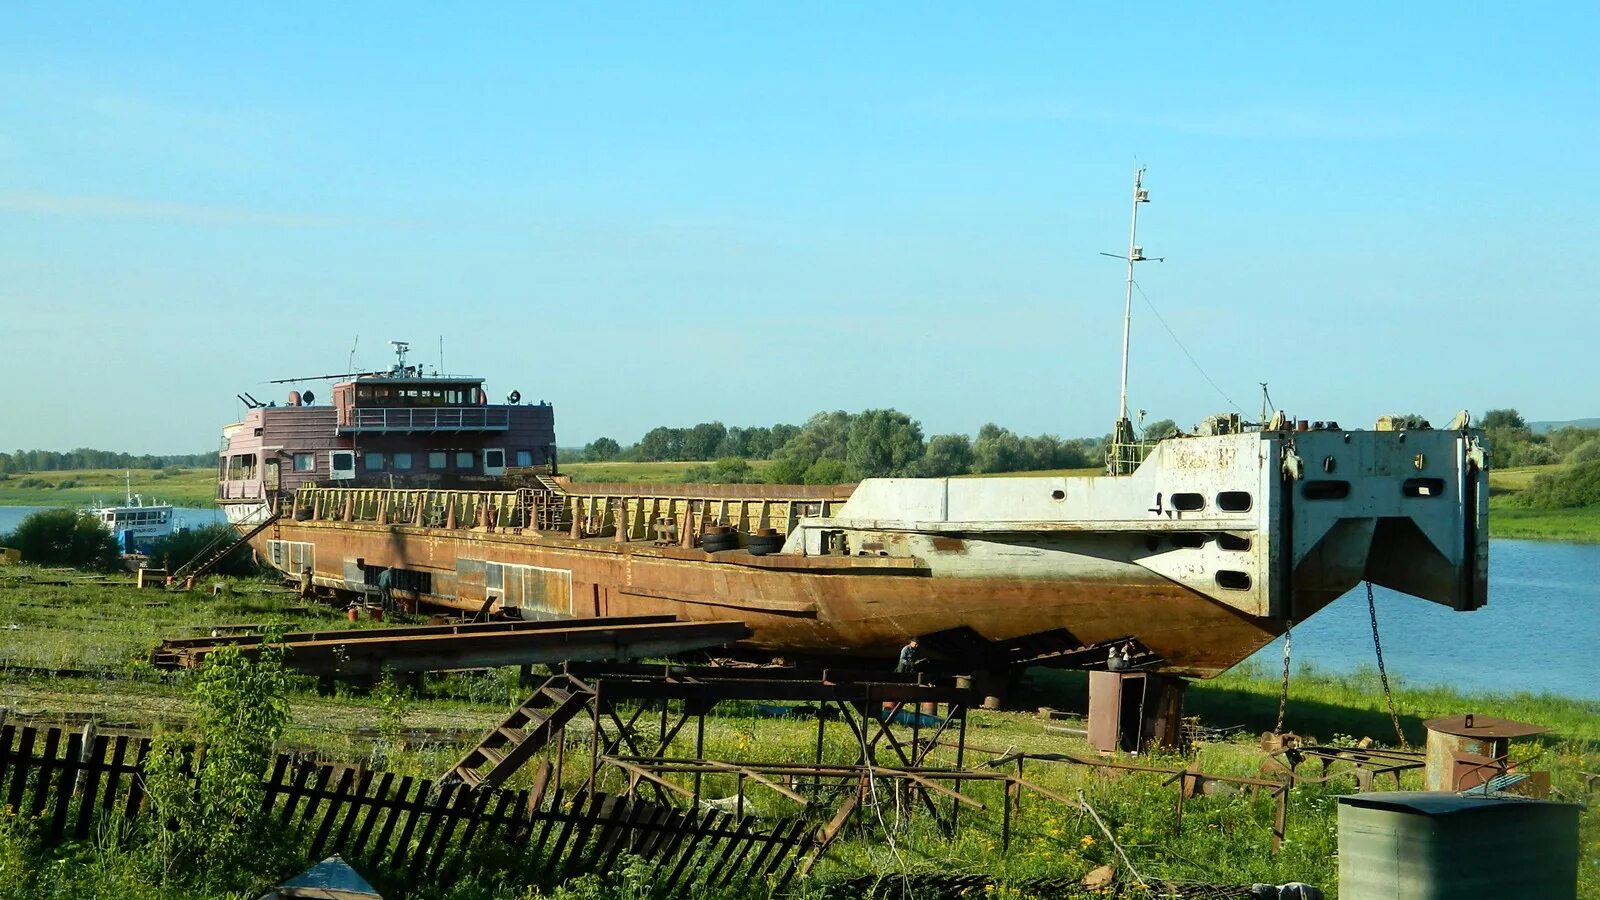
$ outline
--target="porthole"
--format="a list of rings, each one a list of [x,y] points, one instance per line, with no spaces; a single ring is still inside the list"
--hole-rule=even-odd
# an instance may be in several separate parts
[[[1219,508],[1229,512],[1246,512],[1250,510],[1252,505],[1252,495],[1245,491],[1222,491],[1217,496],[1216,501]]]
[[[1250,589],[1252,585],[1252,580],[1250,575],[1244,572],[1233,570],[1218,570],[1215,575],[1216,584],[1223,589],[1244,591]]]
[[[1306,482],[1302,488],[1302,495],[1309,500],[1334,500],[1347,498],[1350,492],[1350,482],[1341,480],[1315,480]]]
[[[1198,493],[1186,492],[1171,494],[1170,502],[1173,509],[1179,511],[1197,511],[1204,508],[1205,502],[1204,496]]]

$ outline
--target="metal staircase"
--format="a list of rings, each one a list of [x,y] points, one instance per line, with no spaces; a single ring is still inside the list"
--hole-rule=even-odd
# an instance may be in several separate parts
[[[498,786],[524,765],[534,754],[560,737],[565,726],[595,700],[595,692],[589,685],[575,677],[563,673],[550,678],[502,722],[494,728],[450,770],[445,780],[459,780],[472,789],[483,785]]]
[[[220,542],[221,538],[174,572],[170,578],[175,581],[202,576],[219,564],[229,555],[278,521],[283,513],[281,508],[272,512],[265,519],[222,549],[205,556],[206,552],[216,547]]]

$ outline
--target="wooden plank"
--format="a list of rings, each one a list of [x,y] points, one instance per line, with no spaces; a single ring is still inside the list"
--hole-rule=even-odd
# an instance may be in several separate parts
[[[662,833],[660,838],[651,849],[651,856],[657,860],[657,865],[652,869],[651,882],[655,883],[666,874],[670,872],[680,848],[693,829],[695,821],[691,813],[673,808],[662,826]]]
[[[591,795],[592,799],[587,810],[578,819],[578,827],[566,855],[563,871],[563,878],[572,877],[580,871],[579,861],[585,858],[589,837],[597,824],[608,825],[618,803],[619,799],[597,792]]]
[[[60,729],[52,727],[46,730],[45,745],[42,756],[34,762],[37,772],[29,806],[29,816],[36,818],[41,815],[48,799],[54,772],[57,762],[56,758],[62,733]]]
[[[391,836],[399,820],[405,816],[403,805],[412,788],[414,776],[403,776],[396,792],[384,801],[384,808],[387,812],[384,823],[372,852],[371,858],[376,861],[380,861],[387,855]]]
[[[545,855],[543,870],[547,876],[556,877],[562,871],[563,850],[572,831],[590,801],[591,795],[581,790],[574,795],[568,810],[561,805],[553,805],[548,812],[553,821],[561,821],[561,826],[553,842],[541,842],[541,847]]]
[[[715,842],[717,860],[705,874],[701,882],[707,886],[727,884],[726,880],[732,873],[731,865],[749,841],[749,834],[754,822],[753,818],[745,817],[738,820],[737,827],[729,840]]]
[[[424,801],[431,795],[433,788],[433,781],[429,779],[422,779],[416,783],[414,799],[401,798],[402,804],[401,809],[405,810],[405,822],[400,834],[394,843],[394,850],[389,864],[395,868],[405,868],[407,860],[412,836],[418,824],[418,820],[424,816]]]
[[[391,772],[384,772],[376,790],[367,795],[365,799],[366,813],[359,831],[347,851],[351,858],[365,858],[368,839],[378,820],[388,812],[387,801],[395,775]]]
[[[118,794],[118,788],[130,739],[127,735],[118,735],[112,745],[113,749],[104,792],[101,803],[102,815],[108,819],[114,815]]]
[[[594,856],[586,867],[586,871],[609,871],[622,850],[630,845],[633,837],[644,822],[652,816],[655,808],[653,804],[622,800],[620,807],[620,815],[610,833],[597,842]]]
[[[349,809],[330,845],[336,850],[344,851],[357,820],[370,809],[370,787],[376,773],[372,770],[363,768],[357,783],[350,793]]]
[[[314,785],[305,792],[306,804],[299,818],[302,826],[310,825],[322,800],[331,796],[327,793],[328,782],[332,779],[334,771],[333,767],[324,765],[317,765],[314,771]]]
[[[89,756],[90,765],[85,767],[85,775],[80,786],[78,814],[73,831],[74,838],[85,840],[89,835],[100,782],[106,767],[106,758],[110,745],[109,737],[102,735],[96,735],[90,749]]]
[[[485,803],[493,802],[492,811],[488,811],[488,806],[480,806],[477,813],[469,821],[462,837],[462,848],[470,849],[481,828],[485,843],[492,841],[499,827],[504,821],[504,814],[515,798],[514,792],[496,790],[479,793],[486,798]]]
[[[131,823],[140,813],[143,806],[145,794],[143,786],[143,779],[139,775],[143,770],[152,746],[152,741],[148,738],[138,738],[133,741],[134,759],[123,771],[129,775],[128,788],[123,809],[123,821]]]
[[[12,764],[12,747],[15,737],[15,725],[7,723],[0,726],[0,791],[3,791],[6,781],[6,777]],[[3,721],[4,712],[0,710],[0,721]]]
[[[548,872],[551,861],[549,855],[546,851],[548,839],[552,828],[560,813],[564,798],[564,790],[558,786],[550,802],[548,811],[540,810],[533,820],[542,822],[538,839],[531,845],[545,855],[544,859],[540,861],[536,868]],[[515,834],[511,839],[515,842]],[[530,836],[532,830],[530,821]]]
[[[471,790],[464,784],[456,782],[440,785],[438,797],[427,794],[419,795],[418,802],[426,810],[426,821],[417,842],[417,851],[413,854],[410,866],[410,877],[414,882],[420,875],[424,866],[431,858],[436,848],[436,838],[442,826],[449,817],[451,805],[458,791]]]
[[[294,811],[306,789],[305,784],[313,775],[312,767],[308,764],[298,763],[295,768],[293,777],[285,791],[286,799],[280,817],[280,825],[287,827],[293,818]]]
[[[747,878],[759,878],[764,874],[768,859],[790,827],[792,823],[791,819],[786,818],[779,821],[773,829],[763,833],[759,842],[760,849],[755,857],[749,860],[747,871]]]
[[[783,874],[778,878],[776,887],[773,892],[773,896],[782,896],[799,867],[802,856],[797,845],[810,830],[809,824],[803,820],[796,820],[793,831],[786,842],[782,845],[779,858],[785,862],[780,863],[783,867]]]
[[[82,766],[82,756],[83,734],[74,732],[68,739],[66,750],[66,756],[59,769],[55,790],[55,803],[47,833],[52,840],[59,840],[64,836],[67,817],[71,801],[75,793],[77,776]]]
[[[270,814],[283,785],[290,761],[289,754],[279,754],[275,759],[274,765],[271,773],[264,783],[263,810]]]
[[[348,804],[347,796],[350,791],[355,774],[351,768],[345,768],[340,771],[334,790],[328,798],[327,810],[317,828],[311,844],[311,858],[320,858],[327,846],[327,841],[340,814]]]
[[[501,792],[473,791],[464,787],[458,792],[451,821],[446,823],[446,829],[436,842],[437,848],[430,869],[436,875],[456,872],[470,856],[472,848],[470,837],[485,816],[485,812],[494,795]],[[451,841],[457,825],[463,822],[467,826],[462,838],[458,844]]]
[[[9,788],[7,804],[11,810],[20,813],[25,797],[24,793],[29,775],[33,768],[32,752],[36,737],[36,729],[30,726],[24,726],[10,773],[11,781]]]
[[[686,837],[686,845],[679,854],[675,865],[671,871],[662,888],[669,896],[676,887],[690,861],[701,853],[702,847],[706,842],[707,833],[715,830],[718,819],[723,815],[718,811],[710,811],[709,813],[699,814],[692,830]]]

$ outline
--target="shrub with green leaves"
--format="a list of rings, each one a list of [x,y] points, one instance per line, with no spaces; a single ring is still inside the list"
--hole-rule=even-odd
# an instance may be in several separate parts
[[[18,549],[26,562],[42,565],[60,565],[102,570],[114,569],[120,564],[116,540],[94,516],[69,509],[45,509],[30,514],[9,535],[0,535],[0,545]]]
[[[180,883],[201,883],[218,890],[237,890],[249,886],[250,873],[272,870],[272,861],[283,849],[282,839],[263,810],[264,780],[273,761],[274,749],[288,722],[291,681],[277,650],[265,646],[256,661],[243,657],[237,647],[226,646],[210,654],[192,682],[188,703],[194,718],[193,733],[158,733],[146,765],[146,786],[155,811],[154,842],[166,876]]]

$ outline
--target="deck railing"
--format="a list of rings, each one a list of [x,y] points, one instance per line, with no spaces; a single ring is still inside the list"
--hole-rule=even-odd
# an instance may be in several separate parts
[[[501,431],[509,429],[510,410],[506,407],[475,406],[471,407],[397,407],[353,408],[348,410],[335,428],[339,433],[372,432],[463,431]]]

